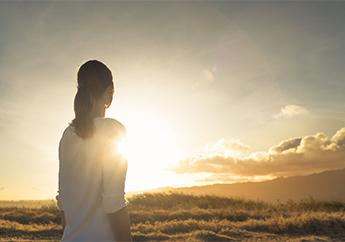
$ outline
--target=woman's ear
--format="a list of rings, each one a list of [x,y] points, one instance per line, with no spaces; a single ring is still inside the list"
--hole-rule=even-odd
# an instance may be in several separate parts
[[[104,102],[106,107],[109,107],[111,105],[113,98],[114,90],[112,86],[110,84],[106,89],[105,93],[104,94]]]

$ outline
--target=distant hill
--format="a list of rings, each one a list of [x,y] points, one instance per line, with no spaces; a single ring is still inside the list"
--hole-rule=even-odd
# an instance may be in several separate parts
[[[146,192],[180,192],[189,194],[200,195],[208,194],[210,195],[227,196],[261,200],[268,201],[285,201],[290,199],[299,200],[311,197],[318,200],[330,200],[345,201],[345,169],[333,170],[315,174],[303,176],[296,176],[284,178],[277,178],[269,181],[257,182],[251,182],[231,184],[215,184],[211,185],[176,188],[167,187],[150,190]]]

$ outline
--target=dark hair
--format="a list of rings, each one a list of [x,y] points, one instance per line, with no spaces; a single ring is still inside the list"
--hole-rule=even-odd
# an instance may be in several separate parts
[[[102,95],[110,84],[113,88],[113,79],[112,74],[110,70],[106,65],[101,62],[97,60],[89,60],[82,65],[79,69],[77,75],[78,88],[75,96],[74,103],[74,107],[75,117],[72,121],[70,125],[74,127],[77,135],[84,139],[92,136],[94,129],[94,124],[93,120],[94,118],[93,107],[96,100],[102,96]]]

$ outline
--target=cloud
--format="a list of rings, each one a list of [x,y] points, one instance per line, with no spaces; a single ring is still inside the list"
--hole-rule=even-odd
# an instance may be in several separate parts
[[[172,169],[177,173],[207,173],[216,180],[230,180],[226,177],[243,177],[247,179],[250,177],[275,177],[282,176],[303,175],[326,170],[344,168],[345,166],[345,127],[336,132],[334,136],[330,138],[321,132],[314,135],[294,138],[285,140],[265,151],[259,152],[252,152],[245,156],[236,156],[231,154],[217,153],[213,153],[196,156],[191,156],[179,162],[178,166]]]
[[[224,138],[220,138],[217,142],[213,144],[209,144],[209,143],[205,145],[205,149],[206,153],[211,154],[209,153],[226,154],[224,155],[230,154],[238,156],[249,150],[250,146],[243,144],[240,140],[236,139],[232,139],[228,140]]]
[[[282,107],[279,113],[274,115],[274,118],[278,119],[283,118],[290,118],[295,116],[307,114],[309,112],[305,107],[297,105],[287,105],[283,107]]]
[[[281,153],[288,150],[297,148],[300,144],[302,140],[303,139],[299,137],[297,138],[293,138],[285,140],[281,142],[277,145],[270,148],[270,151],[273,152],[277,153]]]

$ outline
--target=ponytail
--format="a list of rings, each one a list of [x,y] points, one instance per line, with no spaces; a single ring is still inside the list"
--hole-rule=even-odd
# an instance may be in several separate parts
[[[102,63],[96,60],[92,60],[83,64],[80,68],[78,72],[78,87],[77,92],[74,99],[74,105],[75,117],[72,121],[70,125],[74,127],[77,135],[84,139],[88,138],[92,136],[94,131],[94,121],[93,123],[94,116],[93,112],[95,100],[101,96],[109,85],[113,85],[112,76],[111,71]]]
[[[93,130],[93,117],[91,116],[92,108],[93,104],[92,103],[91,97],[86,88],[82,87],[78,87],[78,88],[74,101],[75,118],[72,122],[72,124],[75,128],[77,133],[80,137],[84,139],[89,137],[92,136]]]

